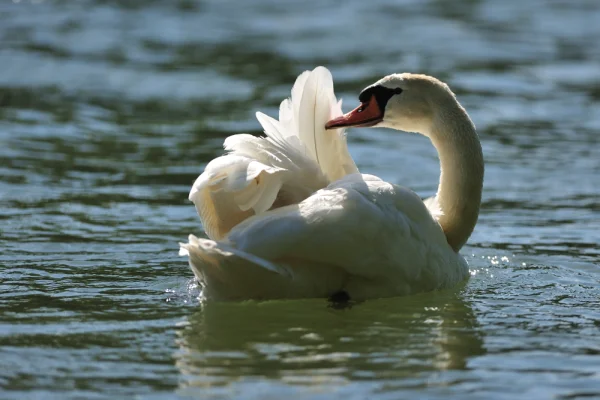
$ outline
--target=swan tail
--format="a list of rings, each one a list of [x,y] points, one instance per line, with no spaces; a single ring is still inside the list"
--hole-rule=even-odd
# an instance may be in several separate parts
[[[189,264],[196,277],[201,283],[203,287],[203,296],[215,300],[258,299],[282,296],[279,292],[293,280],[291,273],[287,268],[238,249],[225,242],[218,242],[208,239],[199,238],[189,234],[188,243],[180,243],[180,255],[188,257]]]
[[[340,290],[347,278],[343,270],[333,266],[316,262],[308,262],[297,259],[289,259],[284,262],[275,262],[237,248],[230,242],[198,238],[190,234],[187,243],[180,243],[180,256],[187,256],[191,269],[203,288],[202,294],[204,298],[214,300],[260,300],[290,298],[319,298],[326,297]]]

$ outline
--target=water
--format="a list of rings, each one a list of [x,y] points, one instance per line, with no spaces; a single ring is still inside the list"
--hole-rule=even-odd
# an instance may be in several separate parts
[[[462,1],[306,1],[283,4],[279,1],[48,1],[12,0],[0,4],[0,398],[118,398],[373,399],[424,398],[433,399],[600,398],[600,155],[598,151],[600,126],[600,3],[594,0]],[[230,304],[198,304],[198,291],[185,259],[177,256],[177,242],[202,231],[193,206],[186,199],[191,184],[208,160],[220,154],[223,138],[237,132],[260,133],[253,115],[257,109],[273,115],[299,72],[321,64],[330,68],[346,111],[356,104],[359,90],[389,72],[418,71],[438,76],[451,84],[478,127],[487,163],[481,220],[463,252],[471,266],[471,280],[454,290],[403,298],[370,301],[340,311],[320,300]],[[434,193],[439,172],[434,150],[425,138],[382,130],[353,129],[349,134],[350,149],[361,170],[410,187],[425,197]]]

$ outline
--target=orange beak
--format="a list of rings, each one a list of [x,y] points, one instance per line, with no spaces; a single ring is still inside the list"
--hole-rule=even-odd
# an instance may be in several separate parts
[[[363,102],[359,107],[337,118],[328,121],[325,126],[326,129],[333,129],[345,127],[369,127],[375,125],[383,120],[383,113],[378,104],[374,95],[367,102]]]

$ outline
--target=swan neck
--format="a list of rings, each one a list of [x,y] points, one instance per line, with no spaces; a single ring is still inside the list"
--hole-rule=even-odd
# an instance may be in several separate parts
[[[475,127],[465,110],[456,102],[441,110],[435,115],[429,136],[439,155],[441,172],[439,185],[436,197],[442,213],[438,220],[451,247],[458,252],[467,241],[474,229],[478,218],[481,201],[484,172],[484,164],[481,146]]]

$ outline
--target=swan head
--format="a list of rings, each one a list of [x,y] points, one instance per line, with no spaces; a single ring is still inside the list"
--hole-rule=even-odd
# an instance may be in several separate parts
[[[417,74],[403,73],[389,75],[365,88],[359,95],[360,106],[340,117],[330,120],[326,125],[326,129],[333,129],[345,127],[385,127],[410,132],[416,132],[429,136],[436,112],[441,104],[456,103],[455,97],[446,84],[433,77]]]

